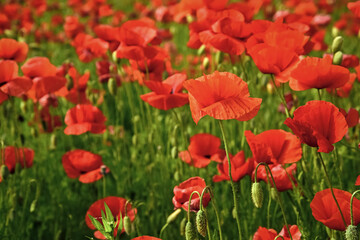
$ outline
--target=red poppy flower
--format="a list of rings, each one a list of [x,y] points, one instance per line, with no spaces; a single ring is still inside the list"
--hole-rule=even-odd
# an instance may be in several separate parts
[[[221,140],[217,137],[210,134],[205,133],[201,133],[195,135],[190,138],[190,143],[188,149],[179,153],[179,157],[188,164],[197,168],[203,168],[207,166],[212,161],[221,162],[225,155],[225,151],[222,149],[220,149],[221,144]]]
[[[160,240],[162,239],[150,236],[140,236],[132,239],[133,240]]]
[[[98,38],[94,38],[91,36],[83,33],[79,33],[75,38],[71,45],[75,47],[75,49],[80,61],[87,63],[91,61],[95,58],[98,58],[106,56],[107,51],[109,47],[109,46],[108,42]]]
[[[8,168],[10,173],[14,173],[15,169],[17,163],[20,163],[21,167],[24,168],[28,168],[32,166],[33,164],[34,155],[34,151],[32,149],[28,148],[19,148],[12,146],[8,146],[4,148],[6,149],[1,149],[1,156],[4,156],[4,163]]]
[[[349,81],[350,75],[349,70],[341,66],[333,65],[331,57],[327,56],[323,58],[311,57],[307,57],[300,61],[296,67],[292,71],[290,75],[290,79],[289,84],[290,88],[296,91],[300,91],[309,89],[314,88],[320,89],[325,88],[338,88],[342,86]]]
[[[246,175],[251,175],[254,169],[254,159],[252,158],[247,159],[247,162],[245,159],[244,151],[239,151],[235,156],[231,157],[230,156],[231,168],[231,172],[234,183],[239,181]],[[213,177],[213,181],[215,182],[224,181],[228,181],[230,180],[229,173],[229,167],[227,158],[225,157],[222,162],[223,163],[218,164],[217,168],[220,175],[217,175]]]
[[[148,103],[152,106],[159,109],[164,110],[168,110],[173,108],[180,107],[188,103],[188,94],[181,92],[183,83],[186,79],[186,74],[179,73],[173,75],[162,82],[156,81],[145,81],[145,85],[153,91],[153,92],[148,93],[140,96],[142,100]]]
[[[65,134],[70,135],[79,135],[89,131],[97,134],[102,133],[107,129],[105,124],[106,118],[101,111],[101,110],[94,106],[90,105],[83,105],[79,104],[69,110],[66,114],[65,119],[65,123],[67,126],[64,131]]]
[[[68,38],[72,39],[79,34],[79,33],[84,31],[84,25],[80,23],[78,17],[74,16],[66,16],[65,20],[64,29],[65,33]]]
[[[0,105],[3,101],[7,100],[9,95],[12,96],[19,96],[25,93],[30,89],[32,85],[32,81],[26,77],[19,77],[18,74],[18,66],[16,62],[15,61],[7,60],[0,60]]]
[[[274,240],[278,235],[283,236],[285,240],[290,240],[290,237],[287,231],[287,228],[284,226],[279,234],[273,229],[268,229],[264,227],[259,227],[257,231],[254,235],[253,240]],[[293,240],[300,240],[301,238],[301,233],[299,230],[298,226],[294,225],[289,225],[289,229],[292,236]]]
[[[347,226],[344,226],[339,210],[333,197],[330,189],[326,189],[316,193],[310,205],[314,217],[317,221],[321,222],[326,226],[331,229],[345,231],[346,227],[350,224],[350,201],[352,194],[346,191],[338,189],[333,189],[336,198],[338,202],[343,215]],[[353,202],[353,208],[354,226],[358,225],[360,222],[360,200],[354,197]]]
[[[359,175],[356,180],[355,184],[356,186],[360,186],[360,175]]]
[[[197,191],[201,194],[203,190],[206,186],[205,180],[199,177],[192,177],[185,181],[174,187],[174,196],[172,200],[172,201],[176,210],[178,208],[183,208],[186,212],[188,209],[189,199],[192,192]],[[193,211],[198,211],[200,208],[200,198],[197,194],[193,194],[192,199],[190,205],[190,210]],[[203,207],[206,207],[211,199],[209,193],[205,193],[203,197]]]
[[[127,200],[123,198],[114,196],[110,196],[99,200],[93,203],[88,210],[85,217],[85,220],[88,227],[93,230],[96,229],[92,223],[88,215],[90,215],[101,223],[102,223],[102,216],[101,211],[105,212],[104,202],[106,203],[115,219],[114,218],[114,222],[117,218],[128,216],[132,222],[134,221],[136,213],[137,213],[137,209],[133,208],[130,203],[126,204]],[[99,232],[101,231],[96,231],[94,234],[95,237],[99,239],[105,239],[105,237]],[[117,234],[117,226],[114,232],[114,236],[118,235]],[[123,228],[121,233],[125,232]],[[125,204],[127,209],[125,211]]]
[[[243,80],[234,74],[226,72],[220,72],[216,71],[213,73],[196,79],[192,79],[184,82],[184,87],[188,90],[189,94],[190,109],[191,109],[193,119],[197,125],[200,119],[206,115],[222,120],[229,119],[236,119],[240,121],[246,121],[255,117],[260,107],[262,99],[258,98],[250,98],[250,96],[247,85]]]
[[[53,76],[56,75],[57,69],[54,65],[50,63],[49,59],[45,57],[35,57],[28,59],[21,68],[22,71],[24,75],[30,78],[41,77]]]
[[[79,178],[79,181],[83,183],[91,183],[96,181],[102,178],[104,174],[109,172],[109,169],[103,164],[101,156],[84,150],[77,149],[68,152],[63,155],[62,159],[62,163],[65,171],[69,178]]]
[[[301,143],[298,138],[294,135],[290,133],[283,130],[278,129],[276,130],[271,130],[265,131],[255,136],[251,131],[245,131],[245,136],[252,152],[254,157],[254,160],[258,163],[263,162],[277,164],[281,164],[292,163],[296,162],[300,160],[302,156],[302,152]]]
[[[339,109],[330,102],[314,100],[306,103],[306,105],[300,107],[295,110],[293,119],[287,118],[284,123],[299,137],[302,142],[312,147],[319,147],[318,152],[325,152],[327,153],[332,151],[334,147],[332,145],[342,139],[348,130],[348,126],[344,116],[340,113]]]
[[[326,89],[327,91],[328,92],[342,98],[346,98],[349,96],[356,78],[356,74],[354,73],[350,73],[350,77],[348,81],[342,87],[338,88],[328,88]]]
[[[7,60],[13,60],[17,62],[21,62],[25,60],[27,56],[28,50],[28,45],[24,42],[18,42],[13,39],[4,38],[0,39],[0,58]]]
[[[349,2],[347,5],[348,9],[358,18],[360,18],[360,1],[355,1],[357,2]]]
[[[355,127],[359,122],[359,113],[356,109],[352,108],[351,107],[347,113],[344,109],[340,108],[340,112],[344,115],[345,118],[349,128]]]
[[[293,176],[294,175],[296,171],[297,165],[294,163],[285,169],[283,165],[279,164],[270,164],[269,167],[271,171],[274,178],[277,189],[280,192],[293,189],[293,187],[292,182],[296,184],[295,179]],[[270,180],[270,184],[274,187],[272,180],[270,175],[267,175],[267,170],[266,172],[265,166],[261,165],[258,167],[257,174],[257,179],[260,180],[264,180],[262,181],[268,182],[268,177]],[[254,170],[253,177],[255,172]],[[291,179],[289,177],[290,175]]]

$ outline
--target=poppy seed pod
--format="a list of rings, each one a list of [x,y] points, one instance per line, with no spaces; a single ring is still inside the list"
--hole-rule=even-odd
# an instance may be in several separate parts
[[[264,196],[262,188],[259,182],[256,182],[252,184],[251,193],[252,199],[255,206],[255,207],[260,208],[261,208],[263,204],[263,200]]]
[[[124,229],[127,234],[130,235],[132,231],[131,222],[130,218],[127,216],[125,216],[123,220],[124,222]]]
[[[204,237],[206,236],[207,224],[207,219],[206,212],[202,209],[198,211],[196,217],[196,226],[199,233]]]
[[[186,240],[196,240],[197,238],[196,228],[195,228],[194,224],[193,224],[189,221],[188,221],[185,228],[185,234]]]
[[[348,225],[347,230],[346,228],[345,236],[346,240],[358,240],[359,238],[358,239],[358,234],[357,227],[353,225]]]
[[[336,52],[340,51],[343,43],[343,38],[340,36],[336,36],[338,37],[335,37],[332,43],[332,44],[331,48],[333,53],[335,54]]]

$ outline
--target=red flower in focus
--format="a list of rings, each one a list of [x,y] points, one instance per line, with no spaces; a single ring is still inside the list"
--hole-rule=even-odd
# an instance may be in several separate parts
[[[153,92],[148,93],[140,96],[142,100],[148,103],[152,106],[159,109],[164,110],[168,110],[173,108],[180,107],[188,103],[188,94],[181,92],[183,83],[186,79],[186,74],[179,73],[171,76],[162,82],[156,81],[146,81],[144,82],[147,87],[153,91]]]
[[[278,235],[283,236],[285,240],[290,240],[290,235],[288,234],[286,226],[284,226],[279,234],[273,229],[268,229],[264,227],[259,227],[257,231],[254,235],[253,240],[274,240]],[[301,238],[301,233],[299,230],[298,226],[294,225],[288,225],[289,227],[290,232],[293,239],[294,240],[300,240]]]
[[[106,118],[101,111],[101,110],[94,106],[90,105],[83,105],[79,104],[69,110],[66,114],[65,119],[65,123],[67,126],[64,131],[65,134],[70,135],[79,135],[89,131],[97,134],[105,132],[106,128],[105,122]]]
[[[350,224],[350,201],[352,194],[346,191],[338,189],[333,189],[336,198],[338,202],[343,215],[347,226],[344,225],[341,215],[334,199],[331,193],[331,189],[326,189],[316,193],[310,205],[312,210],[312,214],[317,221],[322,222],[326,226],[331,229],[345,231],[346,227]],[[353,208],[354,226],[358,225],[360,222],[360,202],[357,198],[353,198]]]
[[[296,162],[300,160],[302,156],[302,152],[301,143],[298,138],[294,135],[290,133],[283,130],[278,129],[276,130],[268,130],[261,133],[255,136],[251,131],[245,131],[245,136],[252,152],[254,157],[254,159],[257,163],[264,162],[270,164],[281,164],[292,163]]]
[[[245,159],[244,151],[239,151],[235,156],[231,157],[230,156],[231,168],[231,174],[234,182],[238,182],[239,181],[246,175],[251,175],[251,174],[254,169],[254,159],[252,158],[247,159],[247,162]],[[213,181],[215,182],[224,181],[228,181],[230,180],[229,173],[229,167],[227,157],[225,157],[222,162],[223,163],[218,164],[217,168],[220,175],[217,175],[213,177]]]
[[[200,119],[206,115],[208,115],[216,119],[226,120],[227,119],[236,119],[240,121],[246,121],[255,117],[260,107],[262,99],[258,98],[250,98],[250,96],[246,82],[234,74],[226,72],[220,72],[216,71],[213,73],[196,79],[192,79],[184,82],[184,87],[188,90],[189,94],[190,109],[191,109],[193,119],[197,125]]]
[[[101,211],[105,212],[104,202],[106,203],[115,219],[115,221],[117,217],[119,220],[121,216],[123,218],[127,215],[131,221],[134,221],[137,210],[138,209],[132,208],[130,203],[126,204],[127,200],[120,197],[110,196],[99,200],[93,203],[88,210],[85,217],[85,220],[88,227],[93,230],[96,229],[92,223],[88,215],[90,215],[100,222],[102,225],[102,216]],[[105,237],[99,232],[101,231],[96,231],[94,234],[95,237],[99,239],[105,239]],[[118,236],[117,235],[118,228],[116,227],[114,232],[114,236]],[[121,233],[125,232],[123,228]],[[125,210],[125,205],[127,206]]]
[[[200,195],[206,186],[205,180],[199,177],[192,177],[185,181],[174,187],[174,196],[172,200],[172,201],[176,210],[178,208],[183,208],[186,212],[188,209],[189,199],[191,194],[195,191],[199,192]],[[193,211],[198,211],[200,208],[200,198],[197,194],[193,194],[192,199],[190,205],[190,210]],[[203,197],[203,207],[206,207],[211,199],[209,193],[205,193]]]
[[[17,62],[21,62],[25,60],[27,56],[28,50],[28,45],[24,42],[18,42],[13,39],[4,38],[0,39],[0,59],[9,60],[13,60]]]
[[[287,118],[284,123],[290,128],[291,128],[295,135],[299,137],[302,143],[305,143],[312,147],[319,147],[318,152],[325,152],[327,153],[332,151],[334,147],[332,145],[342,139],[348,130],[348,126],[344,116],[340,113],[339,109],[330,102],[314,100],[306,103],[306,105],[300,107],[295,110],[293,119]]]
[[[77,149],[68,152],[63,155],[62,159],[62,163],[65,171],[69,178],[79,178],[79,181],[83,183],[91,183],[96,181],[102,178],[105,174],[109,172],[109,169],[103,164],[101,156],[84,150]]]
[[[12,96],[19,96],[25,93],[30,89],[32,85],[32,81],[29,78],[25,77],[19,77],[18,74],[18,66],[16,62],[15,61],[7,60],[0,60],[0,105],[3,101],[7,100],[9,95]]]
[[[321,89],[324,88],[338,88],[342,86],[348,82],[350,77],[350,71],[344,67],[335,65],[332,64],[332,59],[330,56],[326,56],[323,58],[311,57],[307,57],[301,60],[293,70],[291,71],[289,84],[290,88],[296,91],[301,91],[313,88]]]
[[[133,240],[160,240],[162,239],[150,236],[140,236],[132,239]]]
[[[222,149],[220,149],[221,144],[221,140],[217,137],[210,134],[205,133],[201,133],[195,135],[190,138],[190,143],[188,149],[179,153],[179,157],[188,164],[197,168],[203,168],[207,166],[212,161],[221,162],[225,155],[225,151]]]
[[[295,179],[293,176],[295,174],[296,170],[297,167],[295,163],[285,169],[283,165],[279,164],[270,164],[269,167],[271,171],[275,181],[276,186],[278,191],[284,191],[293,189],[292,181],[295,185],[296,184]],[[272,187],[274,187],[270,174],[269,173],[267,177],[267,172],[264,165],[260,165],[258,168],[257,173],[257,180],[262,180],[266,182],[267,184],[269,178]],[[255,171],[254,170],[253,177],[255,173]],[[290,175],[291,179],[289,177]]]

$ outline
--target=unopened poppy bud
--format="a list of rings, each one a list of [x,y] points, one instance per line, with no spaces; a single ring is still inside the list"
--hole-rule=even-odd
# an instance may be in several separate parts
[[[72,89],[74,85],[73,82],[73,81],[69,75],[67,75],[65,76],[66,80],[66,86],[67,90],[68,90]]]
[[[173,159],[177,158],[178,154],[178,150],[176,146],[174,146],[171,150],[171,156]]]
[[[186,15],[186,18],[188,23],[192,23],[194,20],[193,16],[191,14],[187,14],[189,15]]]
[[[137,145],[137,135],[133,135],[132,138],[132,143],[133,145]]]
[[[224,56],[223,52],[219,51],[215,53],[215,61],[216,65],[221,64],[223,62],[223,58]]]
[[[270,195],[272,199],[276,201],[277,199],[277,190],[273,187],[271,187],[270,191]]]
[[[358,234],[357,227],[353,225],[348,225],[348,227],[346,229],[345,236],[346,240],[358,240],[359,238],[358,239]]]
[[[207,68],[209,65],[209,58],[207,57],[206,56],[203,60],[202,64],[204,69],[208,69]]]
[[[25,101],[21,101],[23,102],[20,102],[20,109],[22,114],[26,115],[27,111],[27,105]]]
[[[110,78],[108,82],[108,88],[109,92],[112,96],[116,96],[117,90],[117,84],[115,79],[114,78]]]
[[[269,94],[273,94],[274,90],[274,87],[273,86],[269,81],[266,86],[267,91]]]
[[[206,212],[200,209],[197,213],[196,218],[196,226],[199,233],[204,237],[206,236],[207,224],[207,219]]]
[[[176,209],[173,213],[168,216],[167,221],[168,224],[176,220],[177,216],[181,213],[181,209],[179,208],[180,209]]]
[[[131,221],[129,217],[127,216],[125,216],[123,220],[124,222],[124,229],[127,234],[130,235],[132,231]]]
[[[9,170],[7,166],[6,165],[2,165],[0,171],[0,177],[4,180],[8,178],[9,174]]]
[[[188,221],[185,228],[185,234],[186,240],[196,240],[197,238],[197,234],[195,226],[189,221]]]
[[[343,38],[340,36],[336,36],[338,37],[335,37],[332,43],[331,49],[332,47],[332,53],[337,53],[335,52],[341,51],[341,49],[343,42]]]
[[[335,53],[333,57],[333,64],[336,65],[340,65],[342,62],[343,57],[343,53],[340,51],[339,51]]]
[[[261,208],[263,204],[263,200],[264,196],[262,188],[260,183],[258,182],[256,182],[252,184],[251,193],[252,199],[255,206],[255,207],[260,208]]]
[[[56,135],[54,134],[52,134],[50,138],[50,142],[49,149],[53,150],[56,149]]]
[[[112,61],[116,63],[117,59],[117,53],[115,50],[112,54]]]
[[[185,235],[185,226],[187,222],[187,219],[185,218],[183,218],[180,224],[180,235],[183,236]]]
[[[339,29],[335,27],[333,27],[331,31],[333,37],[335,37],[339,35]]]
[[[197,53],[199,56],[203,54],[205,50],[206,46],[205,45],[201,45],[197,52]]]

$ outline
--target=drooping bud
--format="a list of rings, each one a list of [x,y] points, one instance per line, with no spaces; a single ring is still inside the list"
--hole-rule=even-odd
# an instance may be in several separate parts
[[[205,45],[201,45],[197,52],[197,53],[200,57],[204,52],[206,47]]]
[[[334,54],[339,51],[341,51],[341,49],[343,42],[343,38],[340,36],[336,36],[338,37],[335,37],[332,43],[331,49]]]
[[[174,160],[175,159],[178,157],[178,150],[176,146],[174,146],[171,150],[171,156]]]
[[[209,67],[209,62],[210,62],[208,57],[205,57],[203,60],[202,64],[204,69],[207,69],[208,65]]]
[[[206,236],[207,224],[207,219],[206,212],[200,209],[197,213],[196,218],[196,226],[199,233],[204,237]]]
[[[124,222],[124,229],[127,234],[130,235],[132,231],[131,221],[129,217],[127,216],[125,216],[123,220]]]
[[[271,187],[270,191],[270,195],[273,200],[277,201],[278,197],[277,194],[277,190],[273,187]]]
[[[183,218],[180,224],[180,235],[183,236],[185,235],[185,226],[187,222],[187,219],[185,218]]]
[[[264,193],[263,195],[263,190],[260,183],[258,182],[256,182],[252,184],[251,193],[252,199],[255,206],[255,207],[260,208],[262,207],[263,203]]]
[[[117,84],[115,79],[114,78],[110,78],[108,82],[108,88],[109,92],[112,96],[116,96],[117,90]]]
[[[342,62],[343,57],[343,53],[340,51],[338,51],[334,54],[333,59],[333,64],[336,65],[340,65]]]
[[[345,236],[346,240],[359,240],[358,234],[357,227],[353,225],[348,225],[347,229],[346,227]]]
[[[6,165],[2,165],[0,171],[0,177],[4,180],[8,178],[9,174],[9,170],[7,166]]]
[[[181,213],[181,209],[179,208],[180,209],[176,209],[173,213],[169,215],[167,219],[167,223],[169,224],[174,221],[176,220],[177,216]]]
[[[194,224],[189,221],[188,221],[185,228],[185,236],[186,240],[196,240],[197,238],[197,234],[196,229],[194,225]]]

